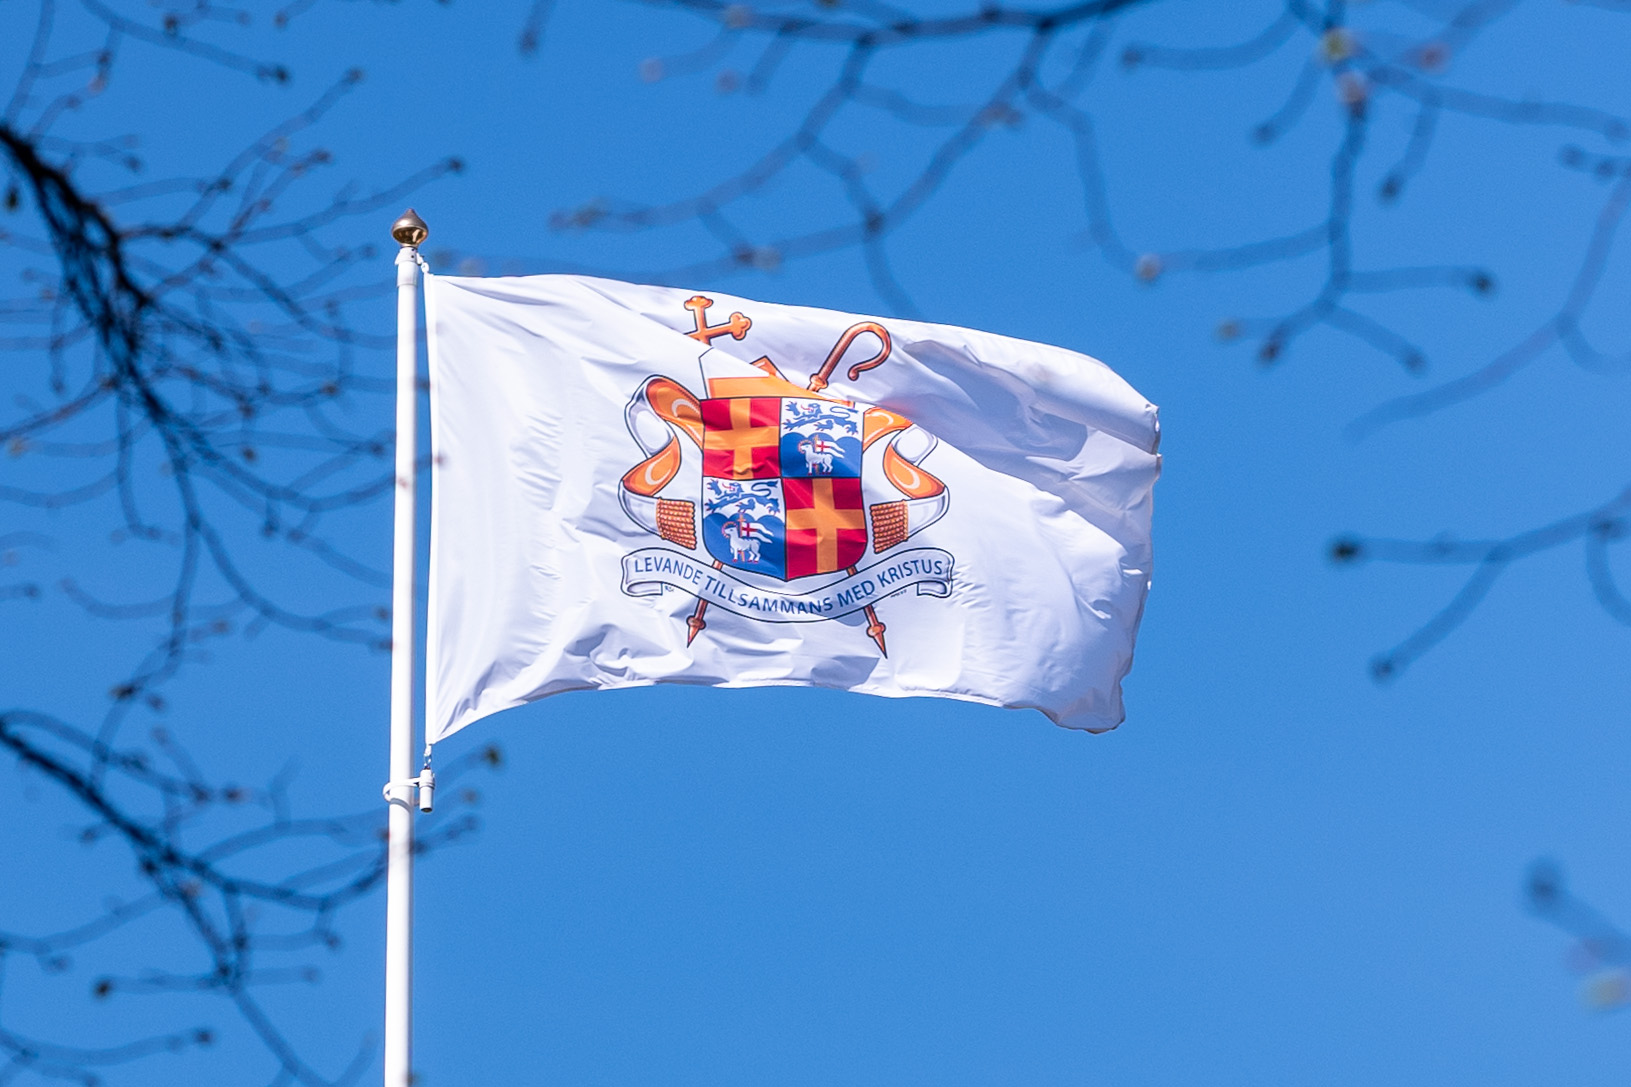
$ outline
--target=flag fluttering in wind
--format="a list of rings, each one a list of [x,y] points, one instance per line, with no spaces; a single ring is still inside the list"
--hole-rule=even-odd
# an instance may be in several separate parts
[[[1159,471],[1157,410],[1100,361],[1066,350],[948,326],[874,318],[576,276],[487,279],[426,276],[434,478],[428,652],[427,739],[437,741],[483,716],[555,693],[671,682],[719,686],[809,685],[891,696],[930,695],[1039,710],[1063,726],[1105,731],[1123,720],[1121,691],[1151,576],[1151,492]]]

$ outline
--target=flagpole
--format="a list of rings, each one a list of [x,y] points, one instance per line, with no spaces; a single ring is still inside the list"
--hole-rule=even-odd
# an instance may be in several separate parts
[[[414,608],[417,403],[417,325],[418,247],[429,234],[425,224],[411,209],[392,226],[392,235],[400,247],[397,259],[397,371],[391,657],[389,775],[385,793],[388,799],[386,960],[385,969],[384,1087],[409,1087],[413,1080],[411,1058],[412,998],[412,884],[414,796],[418,784],[414,768],[415,743],[413,686],[415,670],[415,619]]]

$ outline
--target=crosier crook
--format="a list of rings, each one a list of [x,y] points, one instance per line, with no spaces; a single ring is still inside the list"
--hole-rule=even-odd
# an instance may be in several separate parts
[[[852,365],[847,372],[848,379],[853,382],[858,379],[860,373],[877,367],[887,359],[892,349],[892,342],[888,332],[880,325],[874,322],[861,322],[852,326],[843,333],[818,371],[812,375],[808,387],[810,391],[819,393],[827,387],[832,374],[842,357],[860,334],[864,332],[871,332],[881,341],[881,349],[875,356],[863,362]]]

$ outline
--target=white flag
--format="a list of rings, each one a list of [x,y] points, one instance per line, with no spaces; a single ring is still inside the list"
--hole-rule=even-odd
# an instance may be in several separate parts
[[[487,279],[426,276],[434,458],[427,693],[428,736],[434,742],[486,715],[555,693],[674,682],[718,686],[811,685],[889,696],[934,695],[1010,707],[1033,707],[1067,727],[1106,731],[1123,720],[1120,682],[1127,672],[1151,574],[1151,491],[1159,471],[1157,410],[1101,362],[1070,351],[969,330],[572,276]]]

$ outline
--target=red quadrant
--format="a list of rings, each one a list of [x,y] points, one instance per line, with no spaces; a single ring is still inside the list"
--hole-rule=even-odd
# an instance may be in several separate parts
[[[780,398],[756,398],[704,399],[700,406],[704,428],[703,459],[704,476],[734,480],[777,478],[780,474]]]
[[[783,493],[786,506],[786,543],[787,577],[792,578],[836,572],[855,565],[865,553],[867,535],[860,478],[783,479]]]

